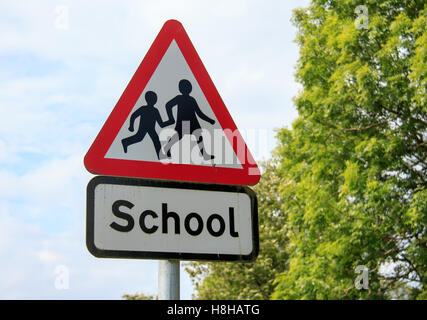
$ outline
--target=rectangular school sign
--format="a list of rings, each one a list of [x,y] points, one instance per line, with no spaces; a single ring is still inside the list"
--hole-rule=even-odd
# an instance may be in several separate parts
[[[87,188],[87,218],[86,243],[89,250],[95,257],[165,259],[196,260],[221,260],[225,261],[242,260],[255,260],[259,250],[257,206],[256,196],[250,188],[242,186],[218,185],[150,180],[105,176],[97,176],[90,181]]]

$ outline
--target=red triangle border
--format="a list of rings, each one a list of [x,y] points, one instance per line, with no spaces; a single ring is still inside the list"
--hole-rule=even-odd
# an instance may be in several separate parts
[[[94,174],[168,180],[221,184],[244,185],[256,185],[260,178],[260,172],[258,167],[213,83],[209,75],[181,23],[175,20],[168,20],[163,26],[108,118],[84,158],[84,164],[87,170]],[[118,159],[104,158],[107,152],[157,67],[173,40],[175,40],[200,87],[232,146],[242,165],[242,169],[217,167],[201,165],[179,164]],[[245,147],[244,153],[237,151],[232,139],[236,139],[237,145]]]

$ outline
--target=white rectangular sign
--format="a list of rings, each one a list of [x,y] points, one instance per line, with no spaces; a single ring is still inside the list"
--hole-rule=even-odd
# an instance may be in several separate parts
[[[212,185],[100,176],[92,179],[87,188],[87,247],[92,254],[99,257],[205,260],[252,260],[256,258],[259,249],[258,238],[257,204],[255,193],[250,188],[241,186]]]

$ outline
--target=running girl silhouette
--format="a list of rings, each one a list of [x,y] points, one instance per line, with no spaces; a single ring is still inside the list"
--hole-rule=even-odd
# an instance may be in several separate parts
[[[127,153],[127,148],[131,145],[142,141],[147,133],[150,137],[152,141],[156,151],[159,160],[165,156],[161,152],[161,146],[158,135],[155,129],[156,123],[162,128],[168,124],[165,122],[163,122],[159,112],[154,106],[157,101],[157,96],[155,92],[151,91],[147,91],[145,95],[145,99],[148,105],[139,107],[137,110],[133,112],[130,118],[130,122],[129,131],[134,132],[134,123],[137,118],[140,117],[139,128],[136,134],[132,136],[122,139],[122,143],[123,147],[125,153]]]
[[[174,123],[174,119],[172,111],[173,107],[177,105],[177,117],[175,129],[176,133],[169,140],[165,147],[165,152],[169,158],[171,157],[170,148],[182,138],[184,134],[191,134],[195,136],[201,153],[205,160],[209,160],[214,159],[214,156],[207,154],[204,148],[203,138],[201,134],[201,127],[197,118],[197,117],[213,125],[215,121],[204,114],[200,109],[195,99],[189,95],[192,90],[192,86],[189,80],[184,79],[179,82],[179,91],[182,93],[166,103],[166,109],[169,120],[164,124],[169,125]]]

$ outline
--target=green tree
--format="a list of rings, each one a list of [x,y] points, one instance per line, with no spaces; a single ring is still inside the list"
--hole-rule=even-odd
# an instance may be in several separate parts
[[[206,263],[192,262],[187,265],[186,269],[195,285],[197,299],[269,299],[274,289],[274,280],[287,267],[287,258],[285,250],[287,242],[286,216],[281,209],[282,205],[278,191],[282,182],[275,165],[271,164],[262,165],[263,173],[260,182],[254,189],[257,195],[258,203],[259,225],[260,253],[255,262],[214,262]]]
[[[275,291],[272,297],[276,299],[348,299],[427,298],[427,191],[426,187],[427,123],[426,91],[427,53],[427,13],[425,1],[379,0],[358,1],[346,0],[313,0],[308,8],[295,10],[293,20],[298,29],[297,42],[301,48],[296,75],[303,88],[295,100],[299,115],[291,130],[281,129],[276,154],[280,164],[280,175],[283,179],[280,188],[280,196],[287,213],[289,268],[277,278]],[[368,290],[355,288],[356,268],[359,264],[370,270]],[[356,8],[362,4],[368,19],[362,22]]]
[[[153,295],[141,293],[138,292],[134,294],[125,294],[121,297],[125,300],[156,300],[159,298],[155,295]]]

